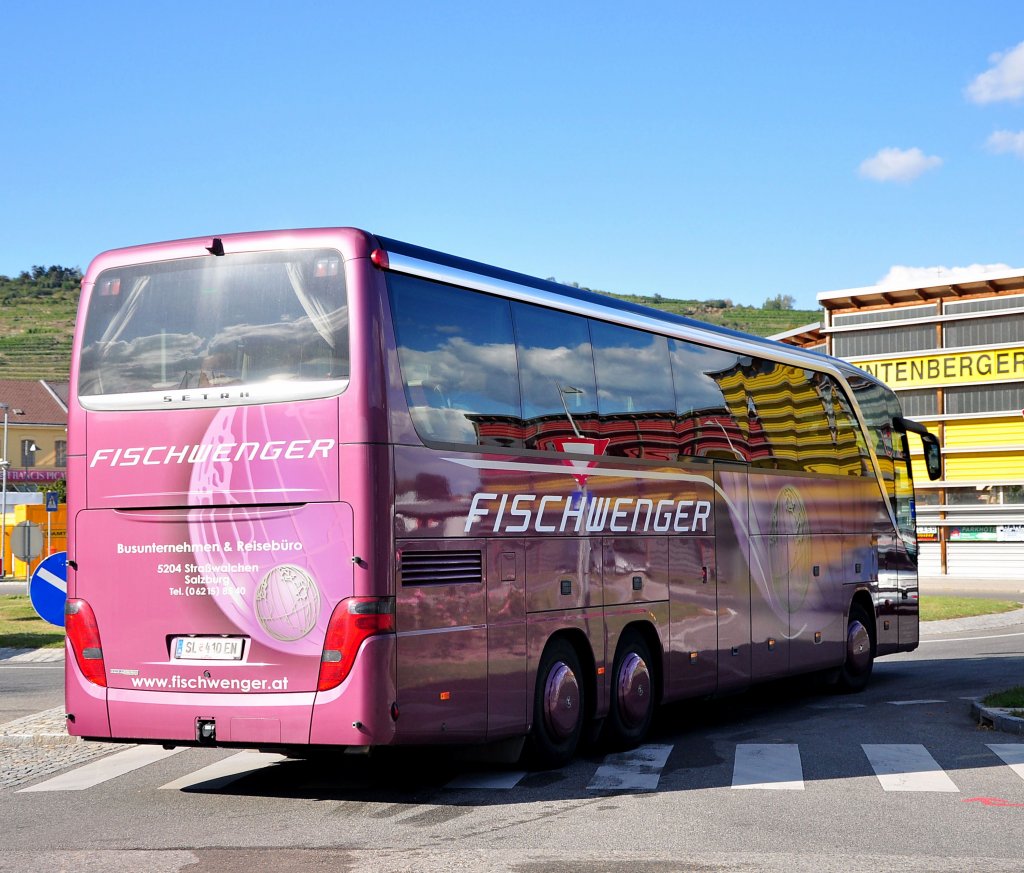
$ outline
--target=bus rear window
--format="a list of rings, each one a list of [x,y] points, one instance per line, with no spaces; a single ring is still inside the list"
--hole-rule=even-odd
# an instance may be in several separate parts
[[[79,395],[89,396],[250,384],[276,380],[314,381],[347,379],[349,373],[347,300],[341,258],[337,251],[305,250],[269,253],[249,253],[142,264],[106,271],[98,277],[88,305],[80,358]]]

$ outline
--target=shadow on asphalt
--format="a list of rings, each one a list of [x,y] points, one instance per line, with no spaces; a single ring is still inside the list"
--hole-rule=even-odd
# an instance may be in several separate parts
[[[673,746],[657,789],[658,793],[731,787],[731,760],[737,743],[799,742],[800,748],[815,747],[815,763],[804,762],[804,782],[875,776],[865,756],[834,754],[835,744],[923,742],[913,731],[918,721],[939,732],[981,730],[969,720],[969,703],[959,699],[959,692],[970,687],[975,695],[989,692],[984,676],[1001,688],[999,677],[1024,675],[1024,652],[1018,655],[950,660],[878,661],[869,688],[861,694],[838,695],[820,681],[790,679],[769,683],[724,699],[679,702],[660,709],[646,743]],[[562,770],[527,772],[513,790],[447,788],[449,782],[459,776],[521,771],[518,765],[475,762],[481,750],[452,747],[378,749],[364,756],[324,753],[309,759],[289,760],[257,771],[222,787],[191,786],[188,793],[224,796],[261,796],[364,803],[371,806],[354,808],[352,813],[385,819],[420,804],[448,807],[502,805],[572,799],[592,800],[622,792],[588,790],[587,784],[605,758],[599,748],[585,751]],[[944,682],[944,676],[957,678],[946,682],[946,704],[903,708],[889,706],[890,701],[921,696],[920,686]],[[930,746],[945,771],[1006,766],[998,758],[972,755],[963,759]],[[979,742],[1010,743],[1020,738],[990,731]]]

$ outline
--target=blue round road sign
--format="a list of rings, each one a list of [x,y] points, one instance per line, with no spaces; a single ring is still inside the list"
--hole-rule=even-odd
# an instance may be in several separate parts
[[[63,628],[65,623],[64,611],[67,594],[67,552],[59,552],[51,555],[40,563],[30,579],[29,594],[33,608],[43,620]]]

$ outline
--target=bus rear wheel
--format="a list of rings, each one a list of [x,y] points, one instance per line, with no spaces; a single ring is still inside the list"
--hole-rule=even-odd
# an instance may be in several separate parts
[[[840,691],[846,693],[855,693],[864,690],[872,673],[874,656],[874,640],[872,634],[873,622],[864,607],[855,603],[850,609],[847,633],[845,662],[840,670],[837,686]]]
[[[627,632],[620,642],[616,653],[612,674],[611,703],[605,729],[608,745],[616,749],[630,749],[643,742],[653,719],[655,704],[654,678],[650,651],[642,636],[634,632]]]
[[[579,658],[575,650],[566,640],[558,639],[547,645],[538,669],[534,703],[534,715],[529,746],[529,759],[531,764],[542,769],[551,769],[563,766],[573,758],[580,740],[585,720],[585,696]]]

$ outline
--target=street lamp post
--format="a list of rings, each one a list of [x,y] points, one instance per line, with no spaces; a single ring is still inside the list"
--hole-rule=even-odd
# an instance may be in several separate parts
[[[3,411],[4,420],[3,425],[3,456],[0,460],[0,476],[2,476],[2,513],[0,523],[0,578],[6,577],[7,569],[5,561],[6,555],[6,520],[7,502],[6,498],[7,486],[7,472],[10,465],[8,457],[8,414],[9,404],[0,402],[0,407]]]

